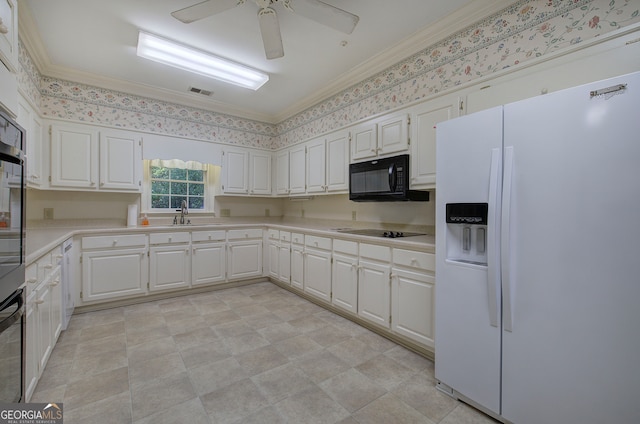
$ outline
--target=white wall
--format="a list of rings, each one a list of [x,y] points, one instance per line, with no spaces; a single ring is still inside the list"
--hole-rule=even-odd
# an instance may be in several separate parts
[[[139,202],[140,194],[118,193],[103,193],[60,191],[39,190],[29,189],[26,196],[27,200],[26,208],[27,214],[27,221],[43,220],[44,208],[54,208],[54,220],[67,219],[120,219],[126,222],[128,205]]]
[[[304,219],[324,219],[346,221],[351,221],[355,227],[369,223],[426,226],[435,226],[435,192],[431,191],[429,202],[353,202],[349,200],[347,194],[339,195],[319,196],[310,200],[300,201],[283,200],[284,216],[291,218],[302,218],[302,210],[304,210]],[[356,211],[356,223],[352,219],[352,211]]]

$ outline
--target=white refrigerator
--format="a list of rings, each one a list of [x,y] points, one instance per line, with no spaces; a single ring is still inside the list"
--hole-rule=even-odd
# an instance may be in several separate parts
[[[640,423],[640,72],[520,101],[437,124],[436,270],[435,373],[439,388],[504,421],[519,424],[562,424]]]

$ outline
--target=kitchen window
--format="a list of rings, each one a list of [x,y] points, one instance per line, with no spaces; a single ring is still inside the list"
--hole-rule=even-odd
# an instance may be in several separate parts
[[[208,205],[213,203],[211,197],[209,188],[211,176],[215,173],[210,165],[192,161],[185,162],[180,160],[163,160],[155,159],[145,161],[146,187],[145,199],[148,207],[144,209],[154,212],[173,212],[181,207],[182,201],[186,200],[189,211],[208,211]]]

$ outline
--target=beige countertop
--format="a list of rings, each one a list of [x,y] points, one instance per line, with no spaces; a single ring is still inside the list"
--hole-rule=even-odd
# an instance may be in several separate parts
[[[55,247],[71,237],[86,235],[125,233],[141,233],[243,228],[257,226],[295,232],[296,231],[314,235],[396,247],[435,253],[435,235],[428,235],[389,239],[390,238],[346,234],[335,230],[339,228],[377,228],[428,233],[429,229],[421,227],[371,225],[366,227],[361,224],[355,225],[349,222],[274,219],[264,218],[259,219],[248,218],[246,219],[229,219],[211,223],[198,223],[187,225],[163,225],[163,222],[155,223],[152,219],[152,225],[148,226],[127,227],[119,221],[111,221],[107,220],[80,222],[64,222],[57,225],[36,225],[26,229],[26,265],[31,264]]]

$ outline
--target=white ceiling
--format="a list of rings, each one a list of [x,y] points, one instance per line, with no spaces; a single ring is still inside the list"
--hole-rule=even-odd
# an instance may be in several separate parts
[[[252,1],[227,11],[190,24],[183,24],[169,14],[173,11],[195,4],[202,0],[21,0],[20,5],[21,31],[40,71],[49,76],[124,90],[132,94],[138,94],[185,103],[215,111],[276,123],[428,46],[445,35],[485,16],[489,8],[505,2],[488,0],[322,0],[327,3],[358,15],[360,20],[353,33],[347,35],[291,12],[278,4],[273,6],[278,13],[285,53],[283,58],[266,61],[259,29],[256,4]],[[137,57],[136,46],[139,29],[163,36],[268,72],[271,80],[257,91],[232,86]],[[189,86],[214,91],[211,97],[188,93]],[[415,43],[416,36],[421,36],[422,43]]]

